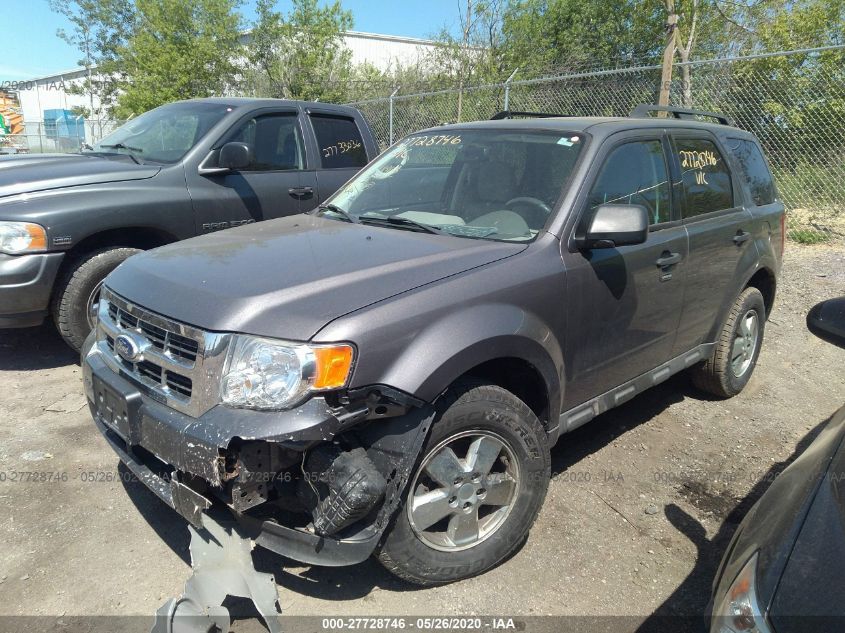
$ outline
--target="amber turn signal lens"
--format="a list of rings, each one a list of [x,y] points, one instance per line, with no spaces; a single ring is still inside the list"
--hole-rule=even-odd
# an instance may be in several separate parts
[[[47,240],[44,228],[36,224],[27,223],[23,226],[32,239],[27,250],[38,251],[47,250]]]
[[[353,348],[347,344],[329,347],[314,347],[313,351],[316,361],[316,374],[312,385],[314,389],[330,389],[343,387],[347,383],[353,360]]]

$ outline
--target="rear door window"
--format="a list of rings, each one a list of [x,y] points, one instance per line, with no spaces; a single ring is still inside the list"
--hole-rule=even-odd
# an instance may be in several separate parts
[[[689,218],[704,214],[734,208],[734,203],[731,176],[727,163],[715,143],[706,139],[678,138],[674,141],[682,176],[682,188],[685,202],[684,207],[684,217]]]
[[[366,152],[361,134],[355,121],[351,118],[318,114],[310,114],[319,149],[322,167],[326,169],[341,168],[359,168],[365,166],[368,162]]]
[[[775,202],[777,195],[772,175],[758,145],[753,141],[741,139],[729,139],[729,148],[741,166],[744,180],[748,187],[756,206],[763,206]]]

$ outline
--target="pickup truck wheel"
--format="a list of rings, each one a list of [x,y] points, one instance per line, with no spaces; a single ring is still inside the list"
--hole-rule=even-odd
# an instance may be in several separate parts
[[[693,383],[700,389],[722,398],[728,398],[740,393],[748,382],[754,370],[761,346],[766,318],[764,298],[758,289],[749,286],[738,296],[723,325],[711,357],[701,365],[692,370]]]
[[[93,328],[93,318],[99,302],[99,294],[104,278],[121,263],[133,255],[142,251],[132,248],[106,248],[83,255],[68,266],[56,287],[51,308],[54,321],[62,337],[75,351],[80,351],[87,336]]]
[[[379,559],[388,570],[407,581],[421,585],[437,585],[480,574],[507,558],[525,539],[543,503],[550,478],[549,448],[545,431],[536,416],[520,399],[500,387],[474,381],[462,383],[447,393],[438,405],[440,412],[422,452],[422,458],[411,480],[404,507],[399,510],[379,552]]]

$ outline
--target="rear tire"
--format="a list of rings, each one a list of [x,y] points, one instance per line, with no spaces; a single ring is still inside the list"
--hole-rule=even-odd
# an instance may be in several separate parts
[[[56,286],[51,307],[53,319],[59,332],[70,347],[79,353],[86,338],[92,329],[89,311],[96,308],[98,302],[99,290],[105,277],[125,260],[142,251],[132,248],[115,248],[111,247],[85,254],[68,266]]]
[[[766,318],[765,302],[759,290],[753,287],[748,287],[738,296],[730,310],[718,336],[713,353],[709,359],[691,371],[692,381],[697,388],[721,398],[729,398],[740,393],[750,379],[756,364],[762,343]]]
[[[524,541],[544,501],[550,478],[550,460],[547,436],[543,426],[528,406],[511,393],[499,387],[476,381],[463,381],[450,390],[438,404],[439,413],[421,454],[422,458],[410,482],[405,502],[399,510],[378,554],[380,562],[393,574],[411,583],[426,586],[442,584],[478,575],[509,557]]]

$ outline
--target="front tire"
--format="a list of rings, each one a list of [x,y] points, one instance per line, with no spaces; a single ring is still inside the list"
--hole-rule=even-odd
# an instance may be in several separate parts
[[[132,248],[106,248],[83,255],[67,267],[56,287],[51,308],[54,321],[59,332],[70,347],[79,353],[86,338],[93,328],[92,311],[96,310],[99,300],[99,291],[106,276],[125,260],[142,251]]]
[[[753,287],[748,287],[738,296],[730,310],[718,336],[712,356],[701,365],[692,370],[692,380],[696,387],[720,398],[729,398],[740,393],[751,378],[761,348],[766,318],[765,302],[759,290]]]
[[[510,556],[525,539],[544,501],[550,477],[550,457],[546,433],[538,419],[525,403],[503,388],[468,380],[451,389],[438,405],[439,416],[422,451],[422,458],[411,480],[404,506],[399,510],[379,552],[379,560],[389,571],[407,581],[424,586],[442,584],[477,575],[491,568]]]

